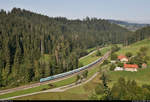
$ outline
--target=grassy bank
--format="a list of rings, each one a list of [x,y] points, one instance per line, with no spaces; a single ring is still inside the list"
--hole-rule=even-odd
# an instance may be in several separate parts
[[[90,64],[91,63],[101,57],[108,51],[110,50],[111,46],[107,46],[109,47],[106,47],[100,50],[100,51],[102,55],[100,56],[96,56],[96,51],[90,55],[79,60],[79,62],[83,64],[84,65]]]
[[[0,95],[0,99],[5,98],[16,96],[20,95],[27,94],[40,91],[44,89],[49,89],[53,87],[50,87],[47,83],[46,85],[42,85],[38,87],[27,89],[23,90],[10,93],[4,94],[5,95]],[[72,76],[72,77],[65,79],[64,80],[53,83],[52,84],[56,87],[54,88],[58,87],[70,84],[74,82],[75,82],[76,76]],[[99,66],[96,66],[91,69],[89,69],[89,71],[88,78],[89,78],[97,72],[98,68],[97,67]],[[108,51],[110,47],[105,47],[107,48],[102,49],[101,53],[103,54],[107,52]],[[90,58],[86,59],[88,58],[85,59],[87,60]],[[92,56],[91,54],[90,56]],[[46,57],[47,59],[47,56]]]
[[[77,87],[75,87],[63,92],[52,92],[42,93],[34,95],[22,97],[14,99],[15,100],[36,100],[34,99],[43,100],[88,100],[88,98],[91,93],[91,92],[99,82],[99,75],[97,75],[94,79],[85,84],[81,85]],[[95,66],[95,68],[93,68],[89,71],[88,78],[89,78],[96,73],[99,69],[99,65]]]
[[[111,80],[112,80],[109,85],[112,86],[114,82],[115,83],[120,77],[124,77],[126,79],[136,80],[139,85],[146,84],[150,84],[149,82],[150,80],[149,76],[150,74],[150,59],[148,62],[148,67],[145,69],[138,69],[138,71],[136,72],[120,71],[108,71],[108,74]],[[137,53],[140,49],[140,48],[144,46],[148,48],[147,55],[150,56],[150,39],[147,39],[140,41],[125,47],[122,47],[120,51],[116,52],[118,55],[123,54],[125,55],[126,52],[130,52],[134,55],[138,54]],[[108,66],[104,66],[107,68],[109,68],[109,65],[106,65]]]

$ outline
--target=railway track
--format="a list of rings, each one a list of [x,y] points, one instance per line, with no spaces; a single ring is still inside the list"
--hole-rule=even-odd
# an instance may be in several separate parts
[[[13,92],[27,89],[37,87],[41,85],[52,83],[66,79],[71,77],[84,71],[83,69],[82,71],[75,73],[71,75],[70,75],[60,78],[48,81],[40,83],[40,82],[29,85],[26,85],[14,88],[4,90],[0,90],[0,95]],[[92,68],[94,66],[100,63],[105,59],[108,57],[111,52],[110,51],[108,52],[103,56],[101,61],[95,64],[88,68],[88,70]]]

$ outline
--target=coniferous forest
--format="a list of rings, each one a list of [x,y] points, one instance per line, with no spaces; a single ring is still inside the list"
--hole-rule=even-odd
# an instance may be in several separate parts
[[[75,69],[79,67],[79,63],[78,59],[86,54],[86,49],[97,46],[103,46],[107,44],[114,44],[119,43],[124,45],[128,45],[134,42],[141,40],[150,36],[150,31],[150,27],[148,27],[138,30],[135,32],[128,31],[127,29],[123,28],[118,25],[109,23],[107,20],[86,17],[85,19],[81,20],[78,19],[74,20],[70,20],[66,18],[62,17],[49,17],[44,15],[38,14],[22,9],[17,8],[13,8],[11,11],[7,12],[3,10],[0,11],[0,87],[13,86],[17,86],[21,84],[25,84],[34,81],[39,81],[40,78],[49,76],[64,72]],[[48,64],[40,60],[47,53],[50,57]]]

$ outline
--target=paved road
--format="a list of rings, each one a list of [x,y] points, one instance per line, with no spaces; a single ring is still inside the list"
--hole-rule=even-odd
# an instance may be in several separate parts
[[[0,95],[13,92],[15,91],[22,90],[30,88],[33,88],[39,86],[43,84],[47,84],[59,81],[66,79],[70,77],[72,77],[72,75],[68,76],[62,78],[49,81],[41,83],[37,82],[39,83],[29,84],[31,85],[26,85],[14,88],[4,90],[0,90]],[[96,51],[94,51],[90,53],[86,56],[83,56],[86,57],[90,55]],[[83,58],[84,57],[82,57],[82,58]],[[76,73],[75,72],[75,74],[76,74]]]
[[[0,95],[13,92],[21,90],[23,90],[31,88],[37,87],[41,85],[52,83],[66,79],[71,77],[77,74],[82,73],[80,72],[76,73],[75,73],[71,75],[61,78],[49,81],[43,82],[44,83],[37,82],[39,83],[30,84],[22,86],[21,86],[14,88],[2,90],[0,90]],[[91,51],[91,53],[86,56],[88,56],[95,52],[94,50],[92,53]]]
[[[22,90],[35,87],[45,84],[52,83],[58,81],[63,80],[67,78],[72,77],[74,75],[79,74],[77,73],[74,74],[69,76],[59,79],[51,81],[41,83],[37,83],[29,85],[19,87],[11,89],[4,90],[0,91],[0,95],[3,94],[4,94],[16,91],[21,90]],[[105,59],[109,56],[110,52],[107,52],[103,57],[103,59]],[[10,98],[6,98],[6,100],[12,98],[11,96]],[[39,93],[40,92],[36,92],[35,94]],[[4,100],[5,99],[0,99],[0,100]],[[100,64],[102,62],[101,60]],[[20,96],[25,96],[23,95],[22,95]],[[80,71],[79,73],[81,73]],[[34,94],[33,92],[32,94]],[[92,67],[93,67],[93,66],[92,65]],[[66,87],[66,86],[65,85],[65,87]],[[58,89],[58,88],[57,87],[57,89]],[[56,90],[56,89],[55,88],[55,90]],[[47,90],[46,89],[46,91],[47,91]],[[17,96],[16,95],[16,97],[17,97]]]
[[[77,84],[73,83],[68,85],[56,88],[43,91],[37,92],[32,93],[18,96],[11,97],[7,98],[1,99],[0,100],[7,100],[16,98],[28,96],[37,94],[41,93],[50,92],[63,92],[67,90],[81,85],[85,84],[90,81],[99,74],[97,73],[99,72],[95,73],[92,77],[85,81],[79,84]]]

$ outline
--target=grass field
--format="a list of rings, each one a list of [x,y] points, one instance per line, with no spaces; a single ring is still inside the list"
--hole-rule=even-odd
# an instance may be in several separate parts
[[[127,52],[131,52],[135,55],[139,50],[141,47],[145,46],[149,48],[148,50],[149,50],[147,53],[150,57],[150,52],[149,54],[150,51],[150,39],[146,39],[141,41],[140,41],[130,45],[130,46],[125,47],[121,48],[121,50],[117,52],[118,56],[120,54],[125,54]]]
[[[47,84],[48,85],[42,85],[38,87],[28,89],[14,92],[1,95],[0,94],[0,99],[5,98],[16,96],[26,94],[40,91],[45,88],[48,89],[52,88]],[[56,87],[58,87],[62,86],[73,83],[74,81],[75,83],[76,76],[74,76],[69,78],[68,78],[61,81],[59,81],[52,84]],[[89,79],[93,74],[97,72],[98,68],[94,68],[90,69],[88,76]],[[101,53],[103,54],[107,52],[108,51],[110,47],[105,47],[107,48],[102,49]],[[49,59],[49,57],[50,56],[46,55],[42,58],[45,60],[45,59]],[[88,60],[93,57],[88,58],[86,57],[84,58],[87,60]],[[90,55],[90,56],[94,56],[92,55],[94,54]]]
[[[68,90],[69,91],[62,92],[58,92],[58,95],[57,94],[57,93],[53,92],[47,93],[43,93],[35,95],[28,96],[19,98],[17,98],[15,99],[19,99],[23,100],[21,99],[26,100],[31,99],[35,100],[36,98],[44,100],[43,99],[45,100],[48,99],[50,100],[51,99],[59,100],[57,99],[70,99],[70,98],[67,97],[71,97],[71,99],[83,99],[88,99],[87,95],[88,95],[87,93],[85,94],[86,91],[85,90],[88,88],[84,88],[89,82],[87,84],[76,87]],[[88,79],[93,75],[99,70],[99,65],[94,66],[92,69],[89,70],[89,71],[87,79]],[[59,85],[63,83],[61,82],[57,83],[57,85],[61,86]],[[76,78],[76,76],[75,76],[71,78]],[[89,85],[93,87],[96,85],[92,86],[94,85]],[[77,97],[81,95],[83,97]],[[68,96],[63,96],[66,95]],[[84,95],[83,93],[84,92]],[[59,98],[58,96],[59,95]],[[54,98],[51,98],[52,97]]]
[[[88,54],[89,53],[97,49],[95,48],[97,47],[95,47],[87,49]]]
[[[44,93],[28,96],[22,97],[14,99],[15,100],[37,100],[35,99],[40,100],[88,100],[88,98],[92,91],[97,85],[100,81],[99,80],[99,76],[98,74],[95,78],[87,83],[77,87],[73,88],[70,89],[64,92],[59,92],[55,93],[55,92]],[[93,74],[99,70],[99,65],[97,65],[96,67],[95,65],[95,70],[91,70],[89,73],[88,79],[89,78],[93,75]]]
[[[109,85],[112,86],[113,84],[113,83],[117,82],[117,80],[121,77],[125,78],[126,80],[130,80],[128,79],[133,80],[137,80],[135,81],[139,84],[137,85],[150,84],[150,77],[149,79],[150,72],[150,68],[146,68],[148,69],[141,69],[136,72],[121,71],[112,71],[108,72],[109,78],[110,76],[111,81]]]
[[[100,81],[99,79],[100,75],[99,73],[94,79],[87,83],[74,88],[72,88],[64,92],[60,92],[54,93],[56,92],[43,93],[34,95],[28,96],[17,98],[14,100],[36,100],[34,99],[43,100],[88,100],[89,95],[93,92],[94,88],[97,86]],[[95,66],[91,69],[89,71],[87,79],[88,79],[92,76],[97,72],[99,71],[99,64]],[[109,47],[111,46],[107,47],[101,50],[102,55],[103,54],[107,52],[111,47]],[[94,54],[96,54],[94,53],[91,55],[89,56],[92,56]],[[75,78],[76,78],[76,76],[72,77]],[[58,85],[61,84],[60,82]],[[87,57],[86,59],[88,59]]]
[[[120,71],[114,72],[116,71],[109,71],[108,73],[112,81],[110,84],[110,86],[113,86],[111,85],[119,79],[117,78],[123,77],[127,79],[131,79],[134,80],[132,79],[136,80],[139,85],[146,84],[150,84],[150,77],[149,79],[150,71],[150,61],[148,61],[148,68],[146,69],[140,69],[136,72],[132,72]],[[150,39],[147,39],[140,41],[126,47],[121,48],[121,50],[117,52],[118,55],[123,54],[125,54],[127,52],[132,52],[134,56],[135,54],[136,56],[136,54],[139,50],[140,48],[144,46],[148,47],[147,55],[150,56]]]
[[[87,100],[89,95],[90,95],[92,91],[95,87],[100,81],[99,79],[100,75],[99,73],[94,79],[89,82],[85,84],[68,90],[64,92],[56,93],[43,93],[35,95],[29,96],[18,98],[16,99],[19,100],[21,99],[30,100],[40,99],[45,100],[64,100],[62,99],[69,100]],[[117,72],[113,71],[108,71],[108,74],[111,80],[111,83],[110,81],[109,86],[112,86],[120,77],[124,77],[127,81],[127,79],[136,80],[136,81],[139,85],[146,84],[150,84],[150,77],[149,79],[150,72],[150,68],[146,68],[148,69],[141,69],[136,72],[118,71]],[[149,47],[148,52],[150,52],[150,40],[144,40],[139,42],[138,42],[126,47],[121,48],[121,50],[117,52],[118,56],[120,54],[125,54],[127,52],[132,52],[134,55],[139,51],[140,47],[145,46]],[[85,64],[89,63],[92,58],[95,55],[89,57],[85,57],[87,58],[85,59],[89,61],[89,62],[83,63]],[[94,73],[99,70],[99,66],[96,66],[96,70],[90,71],[90,73]],[[101,68],[108,69],[109,65],[106,65]],[[146,53],[149,55],[150,55],[150,53]],[[87,76],[90,77],[90,76],[91,75]]]
[[[84,58],[79,60],[79,62],[83,64],[84,65],[90,64],[92,62],[96,60],[102,56],[96,56],[96,52],[95,52],[90,55],[86,57],[84,57]],[[111,46],[107,46],[109,47],[106,47],[100,50],[100,51],[103,57],[104,53],[106,53],[109,49],[110,51]]]

